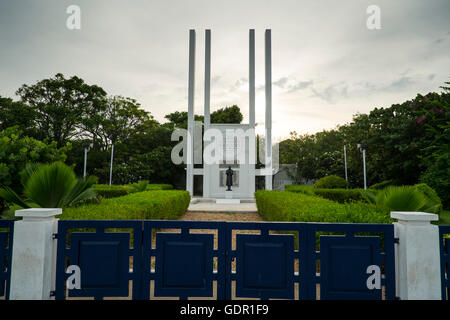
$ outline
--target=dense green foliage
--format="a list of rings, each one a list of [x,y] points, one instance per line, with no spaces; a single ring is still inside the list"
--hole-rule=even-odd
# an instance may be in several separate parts
[[[282,191],[256,191],[255,196],[259,214],[266,220],[271,221],[288,221],[311,222],[357,223],[390,223],[393,221],[389,215],[389,211],[383,208],[379,208],[371,204],[359,203],[351,203],[341,204],[320,197],[297,193]]]
[[[24,208],[28,208],[36,206],[46,208],[66,208],[89,200],[96,199],[97,194],[91,187],[97,180],[92,177],[88,177],[80,179],[76,179],[73,169],[61,162],[55,162],[51,164],[39,165],[29,165],[21,173],[21,181],[23,188],[24,199],[22,198],[9,187],[0,188],[0,198],[3,198],[6,202],[18,205]]]
[[[328,189],[345,188],[348,186],[348,182],[344,179],[338,176],[334,175],[329,175],[331,176],[326,176],[317,180],[314,184],[314,188],[324,188]]]
[[[348,177],[351,188],[363,186],[362,152],[356,145],[362,143],[367,145],[366,153],[368,185],[372,185],[386,180],[394,180],[396,185],[412,185],[421,182],[426,183],[435,190],[443,202],[445,207],[450,205],[450,129],[450,91],[443,86],[444,92],[438,93],[418,94],[414,99],[385,108],[375,108],[368,114],[356,114],[350,123],[340,126],[333,130],[327,130],[313,134],[299,135],[293,131],[290,139],[280,142],[280,163],[297,163],[296,182],[301,183],[304,179],[311,180],[316,180],[328,175],[335,175],[342,176],[344,172],[344,155],[343,148],[345,144],[347,151]]]
[[[186,191],[179,191],[175,190],[169,191],[151,191],[139,192],[116,198],[108,199],[104,199],[98,204],[89,204],[63,210],[63,214],[59,217],[63,219],[80,220],[85,219],[89,219],[93,220],[97,219],[116,220],[124,219],[129,220],[154,219],[177,219],[187,210],[190,200],[190,194]]]

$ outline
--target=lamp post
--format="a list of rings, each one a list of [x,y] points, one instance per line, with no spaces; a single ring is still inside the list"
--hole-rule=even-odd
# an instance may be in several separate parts
[[[346,151],[346,147],[344,144],[344,158],[345,174],[345,178],[348,183],[347,167],[347,162]]]
[[[86,175],[87,159],[87,154],[92,146],[92,143],[86,142],[84,144],[83,142],[84,152],[84,164],[83,177],[87,176]]]
[[[357,144],[357,147],[361,150],[363,158],[363,165],[364,183],[364,189],[367,189],[367,185],[366,170],[366,152],[367,144],[359,143],[361,144]]]
[[[110,172],[109,185],[113,184],[112,183],[112,174],[113,162],[114,148],[114,144],[112,144],[111,155],[110,168]]]

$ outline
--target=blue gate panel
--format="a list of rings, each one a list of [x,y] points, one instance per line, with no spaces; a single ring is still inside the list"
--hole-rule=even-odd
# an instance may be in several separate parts
[[[367,280],[370,275],[366,273],[367,269],[370,265],[377,265],[381,268],[378,257],[380,250],[380,241],[379,237],[354,237],[332,236],[320,236],[320,296],[321,300],[334,299],[347,299],[356,300],[361,299],[365,300],[382,298],[382,289],[369,289],[367,286]]]
[[[316,300],[317,285],[320,284],[320,299],[395,299],[394,231],[393,225],[371,224],[338,224],[324,223],[181,221],[161,220],[134,221],[82,220],[63,220],[58,222],[57,249],[56,298],[63,299],[70,297],[93,297],[98,300],[107,297],[128,297],[132,288],[132,299],[149,299],[153,297],[178,297],[183,300],[189,297],[216,297],[220,299],[232,299],[234,285],[235,297],[270,299],[294,299],[296,282],[299,300]],[[68,265],[78,265],[81,270],[81,289],[66,289],[66,281],[69,275],[65,273]],[[377,265],[382,269],[381,285],[384,290],[367,288],[367,279],[372,275],[366,273],[369,265]],[[448,241],[442,241],[443,285],[448,285]],[[324,235],[320,236],[320,252],[316,251],[320,233],[345,233],[346,236]],[[2,246],[6,237],[0,233],[0,255],[5,252]],[[299,267],[298,273],[294,274],[294,263],[298,260]],[[206,234],[194,232],[199,229],[212,231]],[[179,229],[180,233],[168,232],[164,229]],[[316,273],[316,262],[320,261],[320,273]],[[0,279],[6,279],[0,267]],[[214,260],[217,264],[217,272],[213,268]],[[249,229],[258,233],[245,233]],[[373,232],[374,236],[361,236]],[[132,270],[128,269],[132,257]],[[217,235],[217,247],[213,247]],[[232,270],[235,263],[236,271]]]
[[[0,232],[0,274],[6,276],[7,270],[8,270],[7,257],[7,247],[8,233],[4,232]],[[6,277],[0,277],[0,296],[4,296],[5,289]]]
[[[213,295],[213,280],[212,276],[213,266],[213,252],[214,234],[181,234],[157,233],[156,238],[156,247],[157,249],[155,270],[156,274],[155,283],[155,296],[176,296],[209,297]]]
[[[56,280],[55,296],[57,300],[72,297],[92,297],[97,300],[106,297],[128,297],[131,292],[132,299],[141,299],[141,288],[142,230],[143,226],[141,221],[75,220],[63,220],[58,222]],[[68,289],[65,282],[70,275],[65,272],[69,265],[77,265],[80,269],[81,277],[81,289]],[[121,229],[131,229],[130,232]],[[132,257],[132,267],[129,265]]]
[[[272,298],[281,298],[292,299],[294,296],[294,236],[290,235],[284,235],[266,236],[242,234],[237,234],[236,239],[237,262],[236,267],[237,278],[236,285],[236,297],[258,297],[263,299]]]
[[[0,220],[0,227],[1,229],[5,228],[8,231],[1,231],[0,234],[0,297],[9,298],[10,280],[11,273],[12,253],[13,238],[14,220]]]
[[[450,236],[450,226],[445,226],[441,225],[439,228],[440,255],[441,265],[441,276],[442,300],[450,300],[450,238],[447,236]]]
[[[128,296],[128,279],[125,277],[129,270],[129,257],[126,253],[130,239],[129,233],[108,233],[104,234],[72,233],[72,243],[71,247],[75,254],[73,255],[70,263],[79,266],[81,271],[81,289],[72,291],[70,296],[98,296],[107,289],[108,291],[108,296]]]

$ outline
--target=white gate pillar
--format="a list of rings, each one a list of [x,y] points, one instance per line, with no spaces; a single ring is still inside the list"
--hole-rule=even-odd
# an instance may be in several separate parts
[[[394,231],[395,235],[399,240],[396,250],[396,267],[397,295],[402,300],[441,300],[441,295],[440,248],[439,245],[439,233],[438,226],[430,224],[430,221],[438,221],[438,215],[424,212],[391,212],[391,217],[398,220],[394,225]]]
[[[14,226],[11,272],[10,300],[46,300],[50,299],[50,293],[53,289],[55,270],[56,272],[56,248],[53,234],[57,232],[57,220],[55,216],[62,213],[62,209],[58,208],[33,208],[29,209],[18,210],[14,213],[18,217],[23,217],[23,220],[15,221]]]

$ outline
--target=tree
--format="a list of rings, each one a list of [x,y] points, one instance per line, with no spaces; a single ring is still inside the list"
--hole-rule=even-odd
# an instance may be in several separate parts
[[[211,113],[210,117],[211,123],[228,124],[238,124],[242,122],[243,116],[240,109],[237,105],[233,105],[233,106],[221,108]],[[188,112],[182,112],[176,111],[165,116],[174,127],[187,129],[188,116]],[[194,115],[194,120],[204,122],[204,116],[198,115]]]
[[[55,142],[49,143],[46,141],[42,142],[30,137],[24,136],[21,130],[17,126],[0,131],[0,187],[8,187],[17,192],[22,192],[21,187],[19,173],[25,168],[28,163],[38,162],[45,163],[61,160],[63,162],[66,158],[66,154],[71,146],[69,144],[62,148],[58,149]],[[0,198],[0,214],[4,211],[5,205],[4,201]]]
[[[58,149],[55,141],[48,144],[47,140],[43,142],[23,135],[22,131],[16,125],[0,132],[0,185],[5,186],[9,186],[19,193],[20,189],[20,183],[19,172],[23,170],[28,163],[47,163],[55,161],[64,161],[66,158],[66,152],[72,148],[70,144]]]
[[[243,115],[240,111],[240,109],[237,105],[233,105],[233,106],[222,108],[211,113],[211,123],[232,124],[237,124],[241,123],[243,119]]]
[[[165,115],[165,117],[173,128],[180,128],[187,129],[188,125],[188,112],[181,112],[177,111],[172,113]],[[194,121],[198,121],[202,122],[204,121],[204,117],[200,115],[194,115]]]
[[[57,73],[54,78],[46,79],[40,81],[35,84],[30,86],[25,84],[17,90],[16,94],[20,96],[23,103],[26,103],[35,109],[36,115],[35,121],[40,134],[40,139],[48,138],[53,141],[56,141],[59,148],[71,139],[80,134],[82,119],[97,113],[105,108],[105,104],[106,92],[101,88],[95,85],[88,85],[82,79],[75,76],[67,79],[61,73]]]
[[[31,107],[21,102],[13,101],[12,99],[3,97],[0,96],[0,130],[4,130],[10,127],[15,126],[19,126],[23,131],[25,135],[34,137],[36,135],[36,131],[35,124],[36,114],[35,110]]]
[[[84,130],[90,133],[92,140],[96,143],[104,150],[112,144],[124,141],[134,134],[143,130],[151,130],[157,123],[149,112],[142,109],[140,105],[135,99],[129,98],[125,98],[121,96],[114,96],[106,100],[105,106],[101,111],[94,114],[86,113],[82,121]]]

